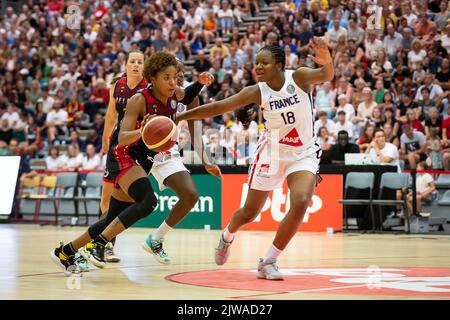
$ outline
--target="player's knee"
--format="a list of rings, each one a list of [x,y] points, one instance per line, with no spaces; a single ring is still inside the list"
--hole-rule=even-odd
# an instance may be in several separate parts
[[[189,207],[194,207],[198,200],[199,199],[199,195],[197,190],[193,189],[192,190],[188,190],[181,195],[181,200],[186,203]]]
[[[150,183],[149,179],[145,177],[142,177],[133,182],[129,187],[128,192],[129,196],[135,200],[136,206],[136,212],[140,219],[147,216],[156,208],[157,203],[157,199],[154,193]]]
[[[291,208],[297,208],[302,209],[308,206],[311,198],[308,194],[304,193],[297,193],[292,195],[291,196]]]
[[[137,203],[137,211],[140,219],[144,218],[151,214],[153,212],[157,205],[157,199],[154,193],[152,192],[148,192],[144,198],[143,201]]]

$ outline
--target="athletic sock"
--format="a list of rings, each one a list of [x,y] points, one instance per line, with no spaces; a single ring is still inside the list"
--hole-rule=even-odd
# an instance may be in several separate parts
[[[103,235],[101,234],[99,235],[95,238],[94,242],[101,244],[104,246],[110,241]]]
[[[172,227],[170,227],[164,220],[163,222],[152,236],[152,240],[159,240],[163,238],[171,229],[172,231]]]
[[[72,243],[70,243],[66,244],[62,249],[62,252],[67,255],[70,256],[72,256],[76,254],[77,250],[74,249]]]
[[[282,252],[282,250],[280,250],[277,248],[272,244],[271,245],[269,248],[263,261],[264,263],[271,259],[277,259],[277,258]]]
[[[227,226],[224,230],[222,234],[222,236],[224,241],[229,243],[233,241],[235,236],[235,233],[230,233],[228,228],[229,228],[228,224]]]

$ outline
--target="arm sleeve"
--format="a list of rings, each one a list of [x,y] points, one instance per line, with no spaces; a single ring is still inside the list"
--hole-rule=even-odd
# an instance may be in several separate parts
[[[198,95],[202,89],[203,87],[203,85],[198,82],[195,82],[184,89],[185,93],[184,97],[183,98],[180,102],[183,104],[187,105],[191,103]]]

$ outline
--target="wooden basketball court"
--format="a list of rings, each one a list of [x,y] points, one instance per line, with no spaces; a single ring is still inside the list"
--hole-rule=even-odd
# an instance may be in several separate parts
[[[233,245],[229,263],[220,267],[214,264],[214,249],[219,239],[220,231],[174,229],[168,236],[165,245],[166,252],[173,258],[170,266],[161,265],[141,248],[141,244],[151,229],[134,228],[119,236],[115,249],[123,260],[117,264],[109,264],[102,271],[91,265],[91,271],[80,277],[65,277],[60,269],[49,259],[49,253],[61,240],[68,241],[81,233],[85,228],[26,225],[0,225],[0,247],[2,254],[0,261],[0,299],[195,299],[293,299],[450,299],[450,236],[395,235],[391,234],[356,234],[298,233],[279,259],[280,270],[286,274],[284,281],[271,281],[256,279],[255,274],[258,258],[264,255],[274,236],[274,232],[240,232]]]

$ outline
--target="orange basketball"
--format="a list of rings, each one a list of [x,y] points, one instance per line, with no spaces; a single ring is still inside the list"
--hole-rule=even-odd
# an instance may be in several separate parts
[[[142,139],[148,148],[156,152],[163,152],[168,150],[177,143],[178,136],[178,132],[176,124],[169,118],[164,116],[155,116],[148,121],[145,125],[142,131]]]

